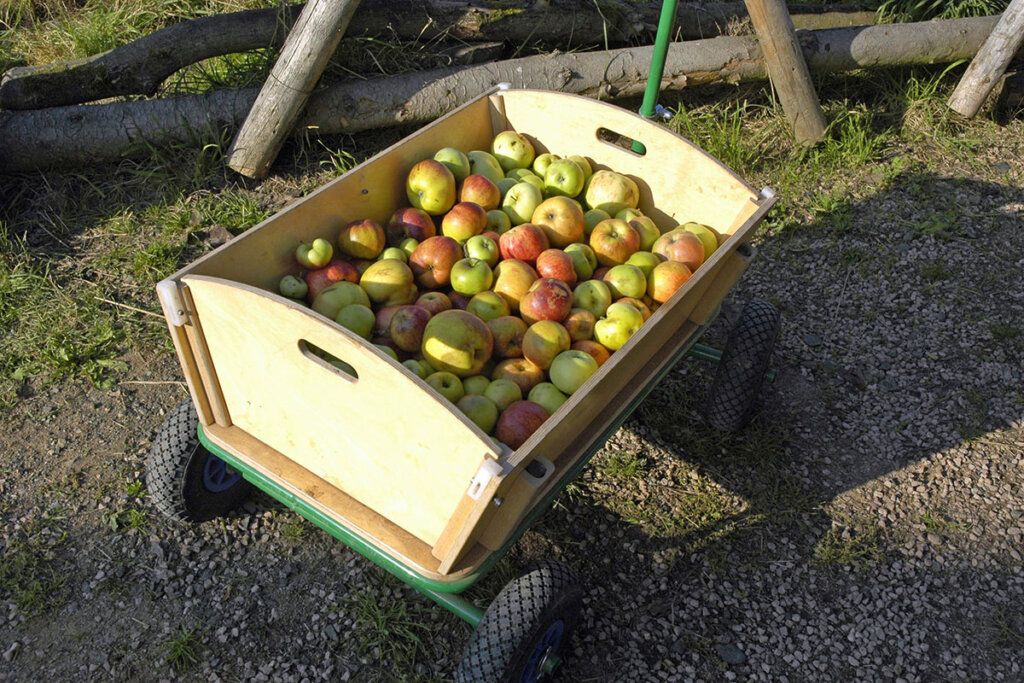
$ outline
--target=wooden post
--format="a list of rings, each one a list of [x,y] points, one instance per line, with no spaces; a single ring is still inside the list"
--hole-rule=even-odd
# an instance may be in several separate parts
[[[966,117],[973,117],[979,110],[992,89],[1000,79],[1012,58],[1024,40],[1024,0],[1012,0],[992,32],[970,64],[948,102],[950,108]]]
[[[344,32],[358,4],[358,0],[309,0],[286,39],[279,57],[229,150],[228,165],[241,174],[255,178],[264,177],[293,128],[307,100]]]
[[[744,0],[762,49],[770,78],[775,88],[798,143],[812,145],[823,139],[826,129],[825,119],[786,6],[782,0]]]

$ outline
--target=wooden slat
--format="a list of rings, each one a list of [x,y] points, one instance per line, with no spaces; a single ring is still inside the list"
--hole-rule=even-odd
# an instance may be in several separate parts
[[[749,15],[758,37],[772,83],[778,95],[797,142],[803,144],[815,144],[824,138],[826,130],[825,118],[789,14],[784,0],[745,0]]]
[[[988,38],[971,62],[948,101],[948,107],[968,118],[975,116],[987,97],[1004,73],[1011,60],[1024,41],[1024,0],[1012,0]]]
[[[181,296],[186,305],[190,322],[183,328],[195,361],[195,366],[201,378],[205,395],[208,402],[213,422],[225,427],[231,425],[230,414],[226,405],[218,378],[217,370],[211,357],[201,323],[195,309],[195,304],[187,287],[182,287]]]
[[[435,544],[484,458],[497,458],[499,454],[493,442],[459,411],[451,409],[410,372],[367,343],[310,310],[278,296],[248,286],[203,276],[188,276],[183,279],[191,291],[199,317],[203,319],[207,344],[220,378],[221,389],[234,424],[431,545]],[[304,344],[312,344],[354,367],[358,379],[353,379],[302,349]]]

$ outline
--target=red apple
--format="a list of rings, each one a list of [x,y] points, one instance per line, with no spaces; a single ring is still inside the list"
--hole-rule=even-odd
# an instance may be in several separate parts
[[[547,410],[535,403],[527,400],[522,400],[513,403],[499,416],[495,429],[495,435],[497,439],[514,450],[522,446],[535,431],[540,428],[550,415]]]
[[[518,312],[521,299],[527,292],[538,276],[533,267],[523,261],[515,259],[507,259],[499,262],[494,269],[494,282],[491,288],[507,300],[511,311]]]
[[[526,323],[520,318],[512,315],[507,315],[488,320],[487,324],[492,333],[494,340],[494,356],[501,358],[513,358],[522,356],[522,341],[528,327]]]
[[[420,287],[431,289],[440,288],[449,285],[451,269],[456,262],[463,258],[462,248],[456,240],[447,236],[435,236],[426,239],[417,246],[409,258],[409,264]]]
[[[413,305],[400,306],[391,318],[389,328],[390,337],[402,351],[413,352],[420,350],[426,326],[432,316],[426,309]]]
[[[459,202],[472,202],[480,206],[486,211],[498,209],[501,202],[501,192],[495,183],[485,176],[480,174],[471,174],[461,184],[459,195]]]
[[[541,228],[544,232],[552,246],[562,248],[572,243],[579,242],[583,239],[585,226],[584,213],[578,202],[566,196],[556,196],[545,200],[537,208],[532,215],[531,222]]]
[[[451,301],[447,295],[442,292],[436,291],[422,293],[414,304],[425,309],[433,315],[445,310],[449,310],[453,307]]]
[[[461,378],[479,374],[491,357],[493,349],[493,338],[487,325],[477,317],[465,311],[453,310],[443,311],[430,319],[424,332],[421,350],[424,356],[433,367],[439,370],[451,372]]]
[[[611,266],[623,264],[634,253],[640,249],[640,234],[624,220],[612,218],[603,220],[595,226],[590,236],[589,245],[594,252],[599,263],[603,266]]]
[[[421,209],[432,215],[441,215],[448,211],[454,204],[456,199],[456,182],[455,177],[449,168],[440,162],[433,159],[425,159],[414,165],[407,176],[406,185],[407,196],[411,205],[415,208]]]
[[[307,297],[311,302],[320,291],[331,284],[342,280],[358,284],[360,273],[353,265],[346,261],[334,258],[327,266],[316,270],[310,271],[305,274],[305,279],[308,289]]]
[[[522,344],[523,356],[528,360],[543,370],[547,369],[554,358],[558,353],[570,349],[572,340],[569,332],[562,324],[551,320],[543,320],[531,324],[524,335]]]
[[[597,319],[594,313],[584,308],[573,308],[570,313],[563,322],[563,324],[569,332],[573,342],[577,341],[588,340],[592,338],[595,324]]]
[[[703,243],[694,233],[681,229],[675,229],[661,236],[653,245],[652,252],[664,257],[669,261],[674,261],[686,264],[691,271],[695,271],[703,263],[705,256],[705,251]]]
[[[692,272],[688,266],[681,262],[671,260],[662,262],[655,266],[648,277],[648,293],[655,302],[664,303],[691,277]]]
[[[471,300],[471,297],[452,290],[448,295],[454,309],[466,311]]]
[[[568,253],[560,249],[551,248],[544,251],[536,258],[536,270],[541,277],[558,279],[572,286],[576,284],[578,278],[573,257]]]
[[[454,205],[442,218],[441,229],[442,234],[450,237],[461,243],[466,242],[469,238],[482,233],[487,225],[487,213],[479,204],[464,201]]]
[[[546,235],[539,227],[530,223],[522,223],[499,235],[499,248],[503,259],[517,259],[532,264],[543,251],[549,248],[550,244]]]
[[[521,316],[528,325],[542,320],[561,321],[568,315],[572,308],[573,298],[573,293],[571,289],[565,282],[551,278],[540,278],[532,284],[527,292],[520,301],[519,310]]]
[[[399,304],[397,305],[391,305],[382,307],[376,312],[373,333],[374,337],[388,337],[390,334],[390,324],[393,317],[405,304]]]
[[[596,341],[590,340],[581,340],[573,343],[571,348],[575,350],[581,350],[586,352],[594,358],[600,367],[610,358],[611,354],[608,349]]]
[[[365,219],[348,223],[342,227],[338,237],[338,243],[341,251],[351,257],[359,259],[375,259],[386,246],[386,237],[383,229],[376,221]]]
[[[534,386],[545,380],[544,370],[525,358],[508,358],[498,362],[491,374],[492,381],[503,379],[509,380],[518,385],[523,395],[527,395]]]
[[[406,238],[412,238],[419,242],[436,235],[436,226],[432,217],[423,210],[412,207],[403,207],[394,212],[388,222],[385,230],[388,242],[391,246],[399,246]]]

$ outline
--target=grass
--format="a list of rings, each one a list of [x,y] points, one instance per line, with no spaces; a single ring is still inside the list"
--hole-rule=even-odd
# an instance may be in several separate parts
[[[168,665],[177,673],[184,673],[200,662],[199,649],[202,639],[202,632],[200,626],[187,627],[183,625],[178,632],[168,639],[163,645],[164,662]]]
[[[64,545],[67,535],[60,525],[59,512],[51,510],[43,518],[31,521],[13,534],[0,554],[0,592],[8,597],[23,614],[33,616],[49,612],[63,605],[67,599],[66,574],[58,558],[58,553]]]
[[[878,562],[882,557],[881,534],[877,527],[865,526],[858,529],[829,529],[813,548],[813,561],[820,566],[847,566],[859,569],[865,569]]]

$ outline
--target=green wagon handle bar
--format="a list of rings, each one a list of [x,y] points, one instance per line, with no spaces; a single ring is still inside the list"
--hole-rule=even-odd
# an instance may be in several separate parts
[[[643,101],[639,113],[646,118],[651,118],[655,115],[662,77],[672,34],[677,6],[677,0],[665,0],[662,5],[649,74]],[[638,141],[633,141],[632,150],[638,154],[645,154],[645,145]]]

